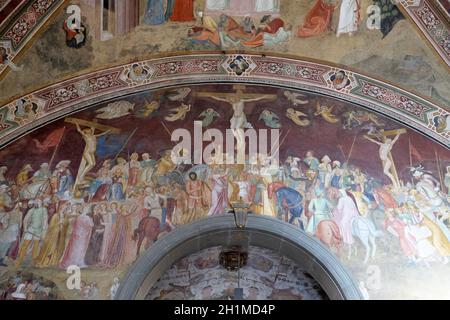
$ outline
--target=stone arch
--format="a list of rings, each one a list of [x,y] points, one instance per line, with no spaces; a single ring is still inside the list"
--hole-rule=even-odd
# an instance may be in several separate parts
[[[308,273],[319,283],[330,299],[340,300],[344,299],[355,300],[362,299],[362,295],[355,281],[347,270],[331,252],[317,240],[309,236],[297,227],[277,219],[264,216],[250,215],[248,221],[246,229],[240,230],[235,227],[233,215],[227,214],[220,216],[203,219],[182,227],[168,234],[158,241],[139,258],[128,271],[122,282],[115,299],[144,299],[147,293],[155,283],[173,263],[188,255],[206,248],[221,245],[252,245],[270,249],[293,260]]]

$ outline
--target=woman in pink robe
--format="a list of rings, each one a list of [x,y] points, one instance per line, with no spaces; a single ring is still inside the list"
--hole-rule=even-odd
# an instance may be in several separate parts
[[[224,214],[227,206],[227,201],[228,193],[227,182],[226,178],[227,174],[219,174],[213,175],[214,183],[214,187],[212,191],[212,204],[210,209],[207,216],[214,216]]]
[[[81,268],[86,267],[85,261],[84,260],[89,244],[93,227],[94,225],[92,218],[88,215],[85,209],[82,214],[76,218],[73,228],[72,232],[71,237],[68,243],[63,257],[61,261],[60,266],[65,269],[69,266],[76,265]]]
[[[135,207],[131,208],[127,208],[126,205],[122,205],[113,228],[113,232],[103,266],[110,268],[114,268],[119,266],[123,266],[130,262],[128,259],[128,255],[127,251],[131,249],[132,243],[132,225],[131,216],[137,208]]]
[[[414,259],[416,251],[416,242],[414,238],[406,232],[406,225],[403,221],[398,218],[389,210],[386,213],[387,216],[384,222],[384,228],[388,230],[396,236],[399,240],[400,247],[403,254],[410,259]]]
[[[111,209],[109,209],[105,203],[101,205],[101,211],[104,229],[102,245],[100,253],[100,264],[104,262],[106,258],[107,252],[112,235],[113,219],[113,214],[117,215],[118,204],[114,202],[111,205]]]

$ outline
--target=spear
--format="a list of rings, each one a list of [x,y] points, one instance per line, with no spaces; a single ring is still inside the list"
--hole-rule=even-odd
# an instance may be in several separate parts
[[[129,136],[119,151],[113,159],[113,161],[117,159],[117,158],[134,135],[138,129],[139,128],[135,128],[131,134]]]
[[[63,132],[59,141],[57,145],[58,146],[56,146],[51,159],[49,163],[49,168],[51,168],[53,162],[58,151],[65,134],[66,127],[64,127],[63,130]]]
[[[348,164],[352,154],[355,143],[357,136],[356,134],[355,134],[351,148],[348,155],[346,163]]]
[[[441,169],[439,156],[436,149],[434,149],[435,154],[436,158],[436,163],[438,171],[439,178],[440,182],[441,190],[444,191],[444,187],[442,174]]]
[[[166,131],[169,135],[171,138],[171,134],[172,135],[170,131],[167,127],[165,123],[162,121],[161,122],[161,123]]]

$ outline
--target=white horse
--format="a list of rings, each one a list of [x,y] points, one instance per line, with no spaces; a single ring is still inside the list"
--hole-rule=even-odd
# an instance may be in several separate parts
[[[376,237],[380,236],[380,231],[378,231],[372,221],[367,218],[360,216],[357,217],[352,220],[352,232],[353,236],[357,237],[362,243],[365,249],[365,253],[364,264],[368,262],[369,256],[373,259],[375,256],[377,247],[376,244]],[[350,246],[349,259],[351,256],[352,251]],[[355,246],[355,255],[357,254],[357,250]]]
[[[25,200],[33,199],[46,192],[47,190],[50,186],[50,184],[48,180],[44,180],[46,181],[40,181],[31,183],[27,185],[21,190],[20,194],[22,199],[27,199]]]
[[[428,200],[428,204],[430,205],[432,213],[437,213],[440,217],[440,222],[443,223],[450,218],[450,210],[449,205],[445,196],[441,191],[435,189],[435,187],[430,183],[426,181],[421,181],[416,184],[416,190],[421,194]]]

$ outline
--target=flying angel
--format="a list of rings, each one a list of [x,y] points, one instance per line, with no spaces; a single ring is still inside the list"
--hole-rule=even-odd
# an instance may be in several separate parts
[[[177,88],[179,89],[171,90],[164,94],[164,97],[170,100],[171,101],[181,101],[185,98],[190,94],[191,90],[190,88]]]
[[[202,112],[199,116],[200,118],[204,118],[202,120],[202,127],[207,127],[212,124],[213,121],[218,117],[221,115],[212,108],[208,108],[208,109]]]
[[[281,128],[281,125],[279,121],[280,120],[278,116],[273,112],[269,110],[263,110],[259,118],[259,120],[263,120],[266,126],[275,129]]]
[[[310,120],[308,119],[303,119],[300,117],[306,117],[308,116],[304,113],[300,111],[298,111],[292,108],[288,108],[286,112],[286,117],[290,119],[297,125],[304,127],[308,126],[310,124]]]
[[[329,123],[334,124],[338,122],[340,120],[332,112],[334,108],[333,106],[329,107],[320,105],[320,102],[317,102],[316,108],[316,112],[313,114],[316,116],[320,116],[326,121]]]
[[[150,117],[155,111],[159,109],[160,105],[158,101],[155,100],[151,102],[150,103],[146,101],[145,105],[140,108],[137,112],[137,116],[145,118]]]
[[[96,118],[103,119],[115,119],[123,117],[129,115],[134,109],[135,104],[127,101],[121,100],[123,101],[119,101],[112,103],[108,104],[107,106],[99,109],[95,111],[97,113]]]
[[[186,116],[186,115],[190,110],[191,109],[191,105],[187,105],[183,103],[182,102],[181,106],[171,109],[169,115],[165,117],[165,120],[172,122],[179,120],[184,120]]]
[[[284,94],[287,99],[295,106],[298,106],[299,104],[304,105],[309,103],[309,100],[307,99],[305,100],[300,98],[303,97],[303,98],[307,97],[306,95],[289,91],[284,91]]]

